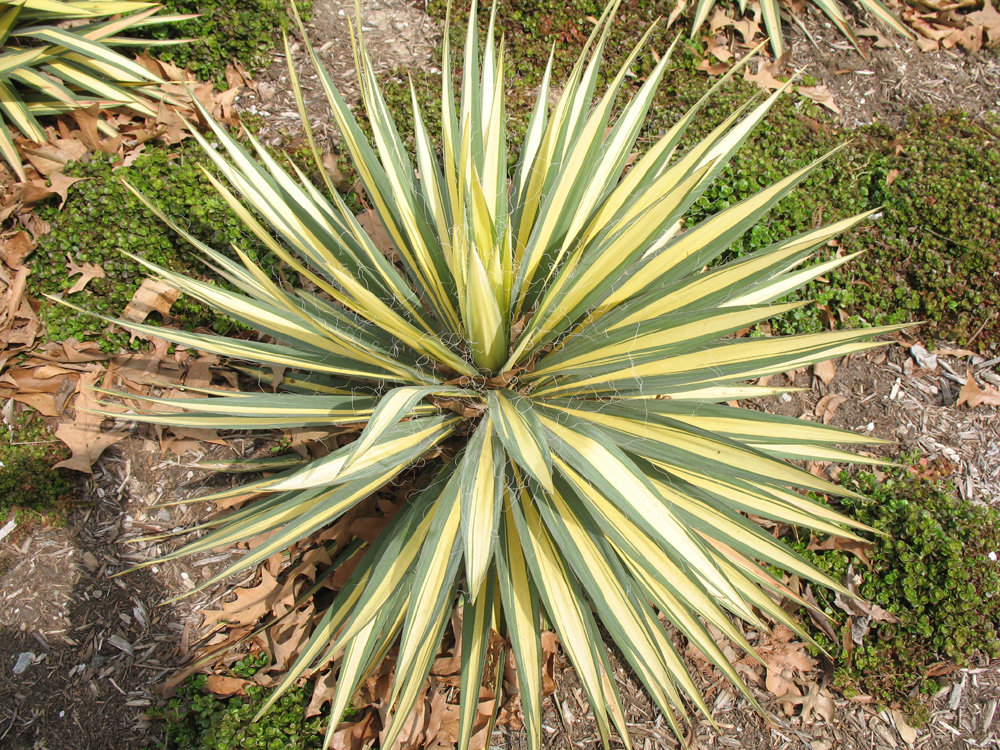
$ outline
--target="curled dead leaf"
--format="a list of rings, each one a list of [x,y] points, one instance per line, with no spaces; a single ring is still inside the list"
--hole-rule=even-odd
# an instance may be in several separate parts
[[[814,412],[816,416],[821,418],[824,424],[829,424],[838,408],[849,399],[845,396],[840,394],[828,394],[822,397],[815,407]]]
[[[830,550],[836,550],[850,553],[859,559],[867,567],[871,569],[872,565],[867,553],[874,545],[870,543],[836,536],[830,536],[820,541],[813,537],[806,549],[813,551]]]
[[[815,364],[813,367],[815,375],[821,379],[823,383],[829,385],[836,375],[837,369],[836,360],[831,359]]]
[[[35,249],[36,245],[31,235],[26,230],[19,230],[0,239],[0,259],[15,271],[19,269],[24,259]]]
[[[279,596],[281,589],[276,580],[263,566],[260,570],[261,580],[256,586],[235,589],[236,598],[230,602],[222,603],[222,610],[205,610],[203,613],[205,617],[204,627],[212,627],[224,620],[238,626],[252,626],[262,617],[269,613],[273,600]]]
[[[373,209],[367,209],[356,216],[358,222],[372,240],[379,251],[389,260],[394,263],[400,263],[400,256],[378,213]]]
[[[335,188],[342,193],[348,193],[351,187],[351,183],[347,176],[343,174],[338,165],[337,158],[330,152],[323,154],[322,159],[323,167]]]
[[[206,682],[207,689],[217,696],[224,697],[228,697],[238,694],[245,694],[245,690],[246,686],[255,684],[253,681],[224,675],[208,675]]]
[[[160,313],[165,319],[169,319],[169,310],[180,294],[180,291],[166,283],[152,278],[148,278],[143,281],[122,313],[122,318],[135,322],[143,322],[151,312],[155,311]]]
[[[828,723],[833,723],[835,708],[833,696],[827,689],[820,687],[818,683],[812,682],[806,695],[780,697],[777,702],[783,706],[787,713],[791,707],[801,705],[801,719],[803,724],[807,726],[815,722],[814,716],[821,718]]]
[[[797,90],[799,94],[811,100],[835,114],[840,114],[841,110],[836,103],[832,94],[826,85],[818,85],[810,87],[804,86],[799,86]]]
[[[70,458],[56,464],[54,468],[65,468],[86,473],[92,473],[92,466],[107,447],[127,437],[127,432],[105,432],[100,429],[104,417],[89,411],[100,407],[90,387],[95,386],[102,373],[96,371],[84,373],[79,380],[76,399],[74,405],[76,418],[70,423],[60,424],[54,434],[69,447],[72,453]]]
[[[749,65],[744,69],[744,80],[755,83],[759,87],[766,90],[775,90],[781,88],[785,83],[775,78],[770,67],[764,63],[760,62],[756,73],[751,73]]]
[[[718,76],[723,74],[727,71],[729,66],[724,63],[714,63],[708,58],[703,58],[700,62],[696,69],[707,73],[713,76]]]
[[[963,357],[971,357],[976,356],[976,353],[968,349],[941,348],[943,349],[934,349],[933,354],[940,356],[949,356],[962,358]]]
[[[916,729],[909,724],[904,714],[900,711],[896,709],[891,709],[891,713],[893,721],[900,736],[907,745],[913,745],[916,741],[918,733]]]

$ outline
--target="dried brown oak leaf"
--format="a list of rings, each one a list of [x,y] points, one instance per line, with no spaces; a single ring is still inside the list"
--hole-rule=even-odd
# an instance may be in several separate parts
[[[223,603],[221,610],[207,610],[203,612],[205,617],[204,626],[213,627],[222,621],[228,621],[231,625],[242,626],[253,625],[262,617],[270,613],[273,600],[280,595],[281,589],[276,580],[263,566],[260,570],[261,578],[258,586],[235,589],[236,599],[231,602]]]
[[[761,88],[767,90],[775,90],[782,87],[785,83],[775,78],[771,67],[762,61],[758,65],[758,69],[757,73],[751,73],[749,65],[744,69],[744,80],[755,83]]]
[[[209,675],[206,682],[206,686],[213,694],[223,697],[229,697],[236,694],[245,694],[245,690],[246,686],[255,684],[253,681],[224,675]]]
[[[838,408],[849,399],[841,394],[828,394],[822,397],[815,407],[814,412],[816,416],[821,418],[824,424],[829,424]]]
[[[817,363],[814,366],[814,374],[818,377],[827,385],[833,380],[836,375],[837,369],[836,361],[832,359]]]
[[[799,86],[797,90],[799,94],[811,100],[821,106],[836,114],[840,114],[841,110],[834,100],[833,94],[831,93],[826,85],[817,85],[815,86]]]
[[[967,381],[960,391],[956,403],[956,407],[966,403],[972,408],[982,405],[996,406],[1000,406],[1000,392],[994,387],[986,384],[985,388],[980,388],[973,376],[972,370],[967,368]]]
[[[169,316],[169,310],[180,295],[180,291],[166,283],[152,278],[146,278],[135,293],[123,312],[122,317],[127,320],[135,322],[143,322],[150,313],[154,311],[159,312],[166,320]]]
[[[869,543],[836,536],[829,536],[821,542],[814,537],[810,542],[806,549],[814,551],[836,550],[850,553],[857,557],[866,567],[871,568],[872,564],[867,553],[874,545]]]
[[[68,289],[64,292],[67,296],[84,290],[88,283],[95,278],[105,278],[106,274],[104,270],[100,265],[92,263],[85,263],[81,265],[75,263],[71,257],[67,254],[67,262],[65,266],[67,270],[67,276],[70,277],[80,274],[80,278]]]
[[[36,246],[34,240],[26,230],[19,230],[0,239],[0,259],[15,271],[19,269],[24,258],[32,252]]]
[[[779,698],[777,702],[783,705],[787,713],[793,706],[802,705],[801,717],[802,723],[807,726],[814,722],[813,715],[823,718],[828,723],[833,723],[835,706],[832,694],[814,682],[810,684],[808,694],[801,696],[790,696]]]
[[[92,466],[106,448],[128,436],[127,432],[102,432],[101,427],[104,417],[91,411],[99,406],[91,388],[95,386],[102,373],[98,372],[88,372],[81,375],[77,388],[77,394],[74,406],[76,415],[73,422],[60,424],[54,434],[69,447],[72,453],[70,458],[56,464],[54,468],[65,468],[86,473],[92,473]]]

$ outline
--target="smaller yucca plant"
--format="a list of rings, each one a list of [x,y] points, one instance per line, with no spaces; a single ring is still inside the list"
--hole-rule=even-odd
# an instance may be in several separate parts
[[[785,50],[781,26],[781,15],[780,0],[759,0],[764,26],[769,38],[769,42],[776,57],[780,57]],[[862,56],[868,57],[862,49],[848,19],[837,0],[812,0],[815,4],[833,23],[840,32],[849,39]],[[879,0],[858,0],[859,4],[880,22],[893,31],[908,39],[915,39],[916,35],[904,24]],[[717,0],[698,0],[691,32],[692,36],[703,26]],[[740,13],[746,13],[747,0],[738,0]]]
[[[617,112],[614,107],[646,39],[630,54],[605,92],[594,98],[612,8],[605,12],[550,112],[548,66],[512,172],[507,167],[504,52],[491,27],[481,52],[472,7],[458,101],[453,90],[451,48],[445,35],[440,153],[436,152],[413,93],[413,162],[391,117],[361,40],[355,40],[358,69],[374,147],[313,54],[343,140],[401,261],[398,266],[381,254],[335,189],[326,197],[301,174],[290,175],[251,137],[256,159],[219,125],[212,125],[221,149],[195,134],[230,186],[205,173],[247,226],[309,289],[270,278],[237,247],[237,263],[183,232],[231,288],[199,281],[146,264],[169,283],[272,338],[273,342],[234,339],[129,323],[123,326],[229,358],[286,368],[281,393],[204,391],[202,398],[145,398],[160,410],[134,417],[147,423],[228,430],[355,426],[358,438],[327,456],[205,499],[261,495],[236,512],[198,528],[208,532],[167,559],[272,534],[206,587],[253,566],[324,527],[422,461],[423,486],[375,541],[337,550],[335,565],[356,565],[270,702],[310,668],[338,670],[327,742],[358,687],[398,641],[390,720],[381,745],[391,747],[423,686],[456,601],[463,606],[460,746],[470,743],[492,629],[503,635],[513,653],[529,746],[538,748],[541,732],[540,629],[543,611],[578,673],[606,742],[612,727],[628,742],[622,710],[597,621],[601,622],[678,734],[687,703],[708,710],[657,614],[662,614],[750,698],[707,626],[750,651],[731,614],[762,628],[761,613],[803,633],[767,592],[795,597],[758,562],[775,565],[850,595],[759,527],[750,515],[851,537],[845,526],[861,527],[803,493],[844,494],[838,487],[785,462],[784,458],[854,461],[841,447],[873,440],[811,422],[720,404],[785,391],[745,381],[878,346],[869,339],[893,328],[740,339],[731,334],[807,303],[776,301],[852,257],[808,263],[830,239],[867,216],[853,217],[704,270],[816,166],[804,169],[688,229],[681,219],[781,94],[735,112],[698,144],[678,147],[701,102],[630,166],[630,157],[654,94],[668,67],[666,55]],[[267,369],[248,369],[267,383]]]
[[[151,117],[156,113],[154,99],[163,97],[152,84],[163,83],[154,74],[112,48],[127,44],[174,44],[186,41],[155,42],[131,39],[119,35],[133,29],[185,19],[194,16],[152,16],[162,7],[153,3],[121,0],[21,0],[17,2],[0,2],[0,109],[3,115],[0,125],[0,153],[21,180],[25,178],[19,154],[7,126],[12,124],[24,137],[43,144],[48,136],[37,118],[90,106],[96,102],[103,106],[124,106]],[[102,120],[99,126],[109,133],[115,132]]]

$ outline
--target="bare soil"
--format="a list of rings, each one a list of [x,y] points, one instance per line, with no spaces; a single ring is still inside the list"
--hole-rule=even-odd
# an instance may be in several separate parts
[[[909,114],[927,106],[936,111],[960,110],[974,117],[1000,112],[1000,51],[994,49],[971,53],[961,50],[941,50],[923,53],[907,40],[888,35],[884,38],[887,48],[873,47],[868,40],[862,40],[868,59],[863,58],[818,9],[810,5],[802,16],[802,26],[786,24],[786,40],[790,48],[790,56],[786,68],[793,70],[802,69],[828,87],[841,111],[839,119],[844,127],[853,128],[879,121],[895,129],[905,128]]]

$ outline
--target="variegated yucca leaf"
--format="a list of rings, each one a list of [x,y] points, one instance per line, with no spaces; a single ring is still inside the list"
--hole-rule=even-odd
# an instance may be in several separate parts
[[[759,0],[763,23],[775,56],[779,57],[784,53],[785,49],[781,27],[781,15],[780,0]],[[867,58],[867,54],[862,49],[846,15],[837,0],[813,0],[816,6],[822,10],[842,34],[848,38],[860,54]],[[915,33],[899,20],[886,6],[881,0],[858,0],[859,5],[888,28],[908,39],[916,39]],[[695,34],[707,20],[717,0],[698,0],[691,32]],[[738,0],[740,13],[745,13],[747,8],[747,0]]]
[[[96,103],[103,107],[124,106],[142,114],[155,115],[156,100],[165,98],[155,85],[162,82],[151,72],[113,48],[127,43],[145,46],[182,43],[187,40],[159,41],[130,39],[120,35],[128,30],[187,19],[194,16],[153,16],[162,7],[153,3],[128,0],[20,0],[0,3],[0,154],[21,180],[25,179],[21,160],[8,126],[12,126],[29,140],[45,143],[47,136],[38,118],[88,107]],[[98,126],[107,133],[114,133],[109,124],[101,119]]]
[[[343,552],[353,569],[270,702],[308,671],[329,667],[339,674],[329,725],[331,736],[358,687],[398,643],[390,722],[381,743],[391,747],[419,695],[457,601],[463,609],[460,745],[472,737],[491,629],[503,635],[514,658],[530,748],[540,747],[542,683],[539,629],[545,616],[575,666],[605,741],[613,730],[629,742],[600,622],[679,735],[689,707],[708,710],[660,618],[669,622],[754,701],[712,635],[715,627],[741,648],[751,649],[730,617],[780,622],[808,637],[768,594],[795,596],[768,572],[770,565],[848,593],[752,521],[751,515],[852,538],[861,526],[806,494],[845,494],[841,488],[785,461],[790,458],[872,462],[844,448],[875,441],[821,424],[735,407],[732,402],[790,390],[753,384],[755,378],[870,349],[887,328],[778,337],[738,337],[733,334],[805,303],[781,301],[802,285],[851,259],[812,262],[830,239],[866,218],[867,214],[797,235],[735,260],[717,262],[731,244],[809,175],[813,165],[686,229],[682,218],[780,96],[740,110],[693,147],[680,146],[703,101],[632,162],[638,134],[669,61],[664,55],[644,82],[626,77],[646,40],[642,40],[603,93],[596,90],[613,7],[606,10],[567,80],[556,89],[547,70],[512,170],[508,170],[506,55],[491,26],[481,49],[473,7],[457,92],[446,34],[439,149],[413,96],[412,153],[392,120],[361,38],[353,39],[371,142],[314,54],[318,76],[366,192],[399,256],[388,260],[334,189],[327,194],[278,163],[251,135],[249,150],[217,124],[210,140],[194,132],[222,177],[208,177],[254,235],[289,267],[280,280],[269,277],[237,247],[234,261],[170,224],[193,243],[226,287],[146,265],[173,286],[268,336],[242,340],[123,322],[123,326],[237,361],[260,383],[274,382],[267,366],[286,368],[281,393],[205,391],[190,399],[148,397],[143,421],[186,427],[241,430],[328,426],[358,431],[357,439],[316,461],[245,465],[276,473],[201,500],[257,496],[237,511],[197,527],[206,532],[167,558],[269,536],[208,586],[248,568],[328,525],[404,472],[419,472],[419,489],[376,541]]]

